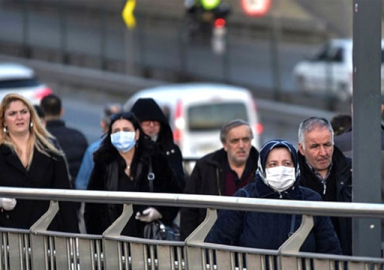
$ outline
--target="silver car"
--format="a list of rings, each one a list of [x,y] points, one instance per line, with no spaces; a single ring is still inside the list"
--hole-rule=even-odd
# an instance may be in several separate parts
[[[33,104],[39,104],[41,99],[45,96],[51,94],[53,91],[48,87],[44,84],[40,82],[35,73],[32,69],[23,65],[15,63],[0,63],[0,101],[7,93],[17,93],[22,95],[29,99]]]

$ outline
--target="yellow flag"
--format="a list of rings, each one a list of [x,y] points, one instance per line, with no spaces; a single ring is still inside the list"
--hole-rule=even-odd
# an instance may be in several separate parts
[[[135,27],[136,23],[135,18],[133,12],[135,8],[136,2],[136,0],[127,0],[122,12],[122,17],[127,26],[127,27],[131,29]]]

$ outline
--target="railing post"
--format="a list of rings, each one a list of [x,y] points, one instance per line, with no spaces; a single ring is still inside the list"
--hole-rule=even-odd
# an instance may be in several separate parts
[[[133,209],[132,204],[124,204],[123,211],[119,218],[109,227],[107,229],[103,234],[103,245],[104,261],[104,266],[106,270],[111,269],[122,269],[122,259],[121,261],[122,254],[120,243],[115,241],[104,238],[106,236],[119,236],[124,228],[131,217],[133,213]],[[118,256],[118,259],[115,257]]]
[[[299,254],[299,250],[309,234],[312,229],[314,225],[313,216],[303,215],[302,217],[302,221],[301,225],[297,231],[289,238],[282,244],[278,251],[278,261],[279,269],[283,270],[284,269],[299,269],[298,260],[294,257],[285,257],[284,254]]]
[[[38,233],[42,232],[46,232],[53,219],[56,215],[58,213],[59,209],[58,201],[50,201],[50,206],[47,212],[36,222],[32,226],[30,229],[31,233],[31,253],[32,269],[39,270],[48,269],[47,259],[48,253],[47,252],[48,247],[46,241],[44,240],[45,236]],[[50,251],[53,252],[53,250]]]
[[[190,270],[194,269],[198,270],[205,269],[205,266],[200,265],[195,262],[201,262],[204,264],[206,261],[203,255],[203,251],[198,247],[192,247],[187,244],[194,243],[200,243],[204,242],[206,236],[215,222],[217,218],[217,214],[216,209],[212,209],[208,208],[206,217],[204,221],[187,237],[185,241],[186,245],[185,246],[185,250],[186,270]]]

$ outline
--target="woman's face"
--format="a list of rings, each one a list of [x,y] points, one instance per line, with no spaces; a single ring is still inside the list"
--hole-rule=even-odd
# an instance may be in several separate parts
[[[139,136],[139,130],[136,130],[131,122],[125,119],[118,119],[112,124],[111,129],[111,134],[117,133],[118,132],[127,131],[136,132],[135,139],[138,140]]]
[[[10,103],[9,107],[5,110],[4,115],[4,121],[3,125],[8,129],[9,134],[20,134],[27,133],[29,132],[31,115],[30,112],[27,107],[23,102],[18,100],[19,101],[14,101]]]
[[[266,162],[265,168],[271,168],[279,166],[294,167],[294,163],[293,163],[291,155],[288,149],[286,148],[274,148],[276,149],[272,149],[268,155]]]

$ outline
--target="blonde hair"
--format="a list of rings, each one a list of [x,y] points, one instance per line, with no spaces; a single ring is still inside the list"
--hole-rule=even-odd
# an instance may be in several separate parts
[[[31,102],[24,97],[18,94],[14,93],[10,93],[5,96],[1,102],[0,107],[0,145],[5,144],[9,146],[13,151],[17,150],[17,147],[11,139],[8,133],[4,131],[4,121],[5,111],[9,108],[11,103],[17,101],[21,101],[27,108],[30,113],[30,136],[29,140],[30,150],[29,163],[30,165],[33,155],[33,148],[35,147],[40,152],[48,156],[55,154],[61,156],[63,156],[62,150],[57,149],[53,144],[51,140],[55,138],[45,129],[40,120]]]

